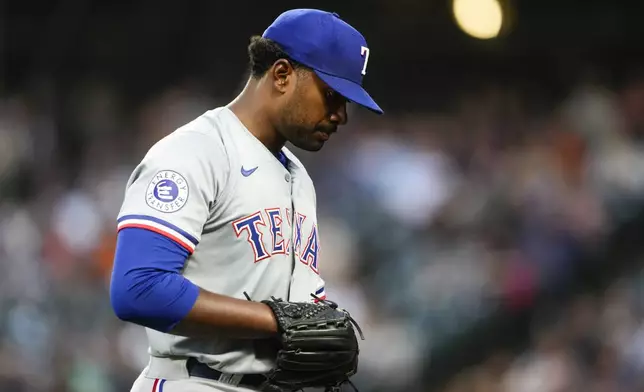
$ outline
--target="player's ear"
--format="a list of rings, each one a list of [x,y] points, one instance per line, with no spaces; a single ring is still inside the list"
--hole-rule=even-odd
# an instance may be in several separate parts
[[[292,82],[295,72],[290,62],[284,59],[278,59],[274,64],[272,68],[273,83],[275,87],[278,91],[283,93],[286,92]]]

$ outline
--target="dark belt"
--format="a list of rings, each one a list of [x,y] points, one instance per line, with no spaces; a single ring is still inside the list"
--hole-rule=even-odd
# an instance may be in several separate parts
[[[189,358],[187,361],[186,366],[188,373],[191,377],[196,377],[210,379],[216,381],[220,381],[220,378],[225,374],[208,366],[200,362],[194,358]],[[237,385],[242,387],[253,388],[253,389],[258,387],[266,380],[265,376],[258,374],[244,374]],[[227,382],[222,380],[225,384]]]

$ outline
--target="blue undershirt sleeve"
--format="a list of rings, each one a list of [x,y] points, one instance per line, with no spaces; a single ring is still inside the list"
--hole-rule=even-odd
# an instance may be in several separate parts
[[[137,324],[163,332],[168,332],[186,316],[192,308],[199,294],[199,288],[183,276],[181,272],[189,255],[186,249],[171,239],[158,233],[142,228],[126,228],[119,230],[110,287],[110,299],[113,310],[119,319]]]

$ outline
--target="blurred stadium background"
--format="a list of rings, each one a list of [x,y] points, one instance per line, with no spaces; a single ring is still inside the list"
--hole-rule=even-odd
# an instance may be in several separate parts
[[[317,155],[299,152],[317,184],[323,249],[321,266],[329,295],[351,309],[366,333],[356,382],[361,392],[402,391],[488,392],[641,391],[644,387],[644,144],[644,22],[644,1],[396,0],[300,2],[200,1],[7,0],[0,3],[1,52],[0,109],[0,390],[10,392],[126,392],[148,358],[143,329],[119,322],[111,312],[107,292],[115,235],[115,219],[130,171],[154,141],[206,110],[230,101],[243,82],[248,41],[287,8],[314,7],[337,12],[365,34],[372,49],[366,85],[387,113],[382,118],[351,108],[349,125]]]

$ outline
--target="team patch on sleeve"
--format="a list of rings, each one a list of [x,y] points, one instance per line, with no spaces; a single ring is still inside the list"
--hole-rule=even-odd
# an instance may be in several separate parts
[[[199,241],[193,236],[174,225],[154,217],[142,215],[127,215],[118,219],[118,229],[119,231],[126,228],[144,228],[160,234],[173,240],[186,249],[191,253],[193,253]]]
[[[186,203],[188,198],[189,192],[188,184],[185,178],[180,174],[171,170],[163,170],[156,173],[148,185],[145,196],[147,205],[156,210],[165,213],[172,213],[180,210]]]

